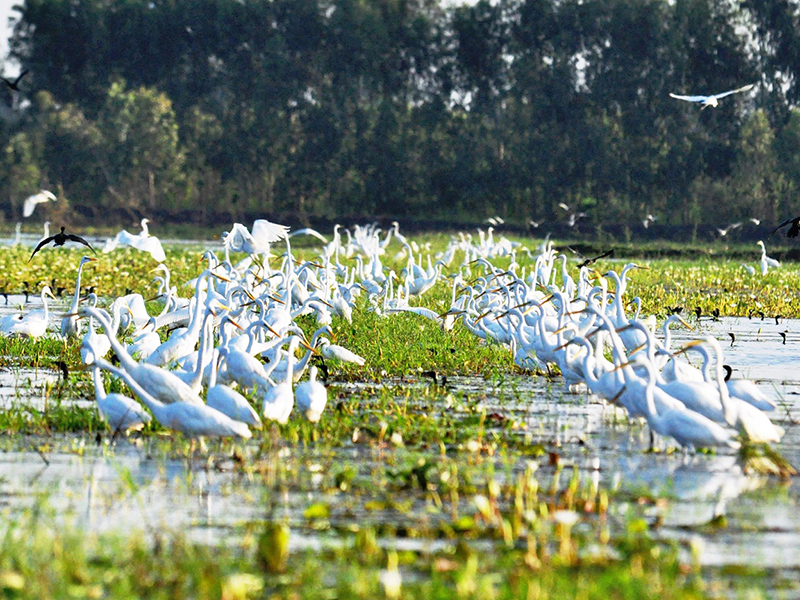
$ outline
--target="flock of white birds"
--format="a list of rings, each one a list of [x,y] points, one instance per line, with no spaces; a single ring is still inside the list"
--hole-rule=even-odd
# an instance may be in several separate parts
[[[536,253],[489,230],[455,236],[443,252],[434,256],[402,235],[396,222],[386,233],[373,225],[334,229],[331,241],[312,229],[292,233],[285,227],[258,219],[250,229],[238,223],[224,236],[224,257],[206,251],[207,268],[190,283],[191,297],[181,297],[164,262],[156,270],[163,307],[159,314],[148,314],[143,296],[135,292],[112,300],[107,310],[97,307],[97,298],[90,294],[88,306],[81,306],[80,273],[90,256],[81,260],[72,306],[61,322],[62,336],[82,336],[81,355],[93,372],[98,408],[113,431],[140,429],[152,416],[165,427],[195,438],[206,436],[249,438],[265,419],[286,423],[294,411],[313,422],[320,420],[327,402],[327,391],[310,362],[312,355],[364,365],[364,359],[330,340],[333,317],[351,320],[353,310],[371,310],[387,318],[400,313],[413,313],[447,330],[460,325],[490,343],[504,344],[522,370],[554,373],[556,366],[571,392],[580,388],[627,410],[630,417],[646,419],[652,432],[672,438],[684,448],[738,447],[741,441],[778,442],[784,432],[766,414],[776,406],[749,380],[724,381],[722,348],[712,336],[672,350],[669,326],[682,320],[676,315],[668,318],[655,336],[655,318],[627,314],[625,294],[633,262],[602,275],[583,265],[576,280],[570,275],[565,254],[558,255],[549,241],[543,242]],[[49,318],[46,287],[42,292],[44,310],[6,317],[0,326],[7,333],[35,337],[46,333]],[[123,231],[106,245],[107,251],[124,242],[163,260],[163,249],[146,229],[136,237]],[[441,314],[419,305],[418,298],[442,280],[452,287],[450,309]],[[322,243],[316,261],[297,261],[291,251],[292,235],[315,235]],[[102,370],[122,379],[137,399],[105,392]],[[297,316],[313,314],[320,326],[309,339],[296,323]],[[382,263],[391,247],[396,261],[406,266],[398,275]],[[702,370],[691,365],[682,355],[697,351],[705,358]],[[525,252],[534,264],[529,270],[517,264],[517,254]],[[158,332],[164,327],[174,330],[163,343]],[[110,352],[117,356],[118,367],[106,360]],[[36,328],[25,329],[21,323],[35,321]],[[245,257],[234,263],[230,253]],[[506,268],[494,265],[501,256]],[[444,268],[455,272],[449,277],[442,274]]]

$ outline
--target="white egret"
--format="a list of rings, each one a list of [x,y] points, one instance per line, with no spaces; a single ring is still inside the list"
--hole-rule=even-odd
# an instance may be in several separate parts
[[[330,342],[327,338],[321,337],[318,344],[320,353],[327,359],[334,359],[363,366],[367,360],[353,352],[348,349],[338,345],[332,344]]]
[[[9,336],[13,336],[17,335],[22,337],[35,338],[42,337],[46,332],[49,319],[49,311],[47,301],[47,297],[55,298],[48,286],[44,286],[41,292],[41,296],[43,309],[31,311],[20,318],[14,318],[13,321],[3,321],[4,328],[3,333]]]
[[[224,247],[228,250],[250,254],[260,254],[269,252],[270,244],[285,238],[288,234],[289,228],[285,226],[273,223],[263,219],[259,219],[253,222],[252,233],[243,225],[239,223],[234,224],[231,231],[224,236]]]
[[[160,401],[167,404],[178,401],[202,406],[203,401],[187,384],[174,374],[156,366],[138,362],[131,357],[116,337],[110,320],[106,312],[90,307],[80,307],[77,313],[82,316],[91,316],[102,326],[121,365],[146,391]]]
[[[626,378],[626,387],[632,386],[635,394],[644,394],[647,407],[646,419],[650,427],[658,434],[673,437],[681,446],[690,447],[694,449],[721,446],[726,446],[732,448],[739,448],[740,444],[735,438],[735,432],[726,428],[696,412],[682,408],[662,409],[661,415],[657,412],[654,397],[654,392],[656,384],[656,368],[648,359],[643,362],[648,375],[646,384],[640,377]]]
[[[138,402],[122,394],[116,393],[106,394],[102,379],[101,368],[96,364],[92,364],[94,385],[95,385],[95,397],[101,416],[115,433],[119,432],[126,433],[132,430],[141,430],[145,424],[151,422],[151,417]]]
[[[285,377],[282,381],[276,383],[275,385],[269,386],[264,396],[262,406],[262,414],[265,418],[276,421],[281,424],[287,423],[290,414],[294,405],[294,395],[292,385],[293,381],[294,355],[300,340],[299,336],[293,336],[289,339],[288,358],[288,362]]]
[[[306,417],[310,421],[314,423],[318,422],[327,404],[327,390],[323,384],[316,379],[318,370],[316,366],[311,366],[309,372],[309,379],[298,384],[295,390],[295,399],[297,407]]]
[[[760,409],[744,400],[731,396],[724,380],[723,362],[724,362],[722,349],[718,341],[713,336],[708,336],[702,341],[696,341],[686,344],[685,349],[698,349],[704,343],[712,348],[716,357],[716,381],[710,385],[717,391],[717,396],[722,405],[724,421],[747,435],[748,439],[757,443],[779,442],[784,433],[783,429],[773,424],[769,418]]]
[[[97,365],[101,368],[114,374],[123,379],[134,394],[148,406],[158,422],[166,428],[180,432],[192,438],[196,438],[204,436],[217,437],[239,437],[248,439],[253,436],[246,424],[235,420],[204,404],[192,404],[181,401],[176,396],[172,403],[166,404],[160,401],[147,392],[127,370],[118,368],[99,358]]]
[[[115,237],[106,241],[103,251],[105,253],[111,252],[120,245],[126,245],[149,254],[158,262],[162,262],[166,260],[166,256],[159,239],[150,235],[147,224],[150,221],[144,217],[141,221],[142,231],[136,235],[130,234],[127,230],[123,230],[117,233]]]
[[[87,331],[82,340],[80,352],[82,359],[85,364],[90,364],[94,362],[96,358],[104,358],[111,349],[111,345],[108,336],[96,333],[94,317],[90,317]],[[93,292],[89,297],[90,306],[94,308],[97,302],[97,296]]]
[[[762,275],[766,275],[770,267],[776,268],[780,268],[781,265],[779,261],[768,256],[767,255],[764,244],[762,240],[758,240],[757,243],[761,248],[761,256],[760,263],[761,271]]]
[[[690,102],[695,102],[703,104],[701,110],[709,106],[714,107],[718,107],[718,100],[727,96],[737,93],[748,91],[753,88],[755,84],[749,84],[739,88],[712,95],[681,95],[670,93],[669,96],[673,98]]]
[[[80,299],[80,292],[82,269],[87,262],[95,261],[96,259],[87,256],[83,256],[79,264],[77,275],[75,291],[72,303],[68,314],[63,317],[61,323],[61,335],[65,338],[76,336],[79,330],[78,325],[78,316],[76,313]]]
[[[217,382],[218,361],[222,359],[221,355],[211,362],[211,371],[206,398],[206,404],[235,420],[242,422],[258,429],[262,429],[262,423],[258,414],[243,395],[226,385]]]
[[[23,203],[23,217],[26,218],[30,217],[38,204],[50,201],[56,201],[57,199],[55,195],[51,192],[43,189],[43,190],[26,198]]]
[[[226,381],[235,381],[241,389],[248,391],[257,388],[264,390],[270,386],[263,365],[259,360],[248,353],[229,346],[220,346],[218,349],[219,354],[225,359],[226,366],[225,377]]]

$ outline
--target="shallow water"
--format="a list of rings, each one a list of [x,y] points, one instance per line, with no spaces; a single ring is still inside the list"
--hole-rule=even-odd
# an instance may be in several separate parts
[[[329,526],[346,529],[349,523],[388,521],[398,525],[429,527],[447,515],[438,515],[416,497],[408,513],[380,509],[368,511],[348,495],[331,492],[329,472],[333,464],[352,461],[367,469],[386,469],[387,455],[403,450],[378,450],[368,445],[347,445],[330,456],[319,456],[314,448],[289,447],[260,456],[265,472],[245,473],[224,456],[208,468],[205,460],[165,458],[157,440],[104,440],[99,446],[91,436],[5,440],[0,456],[0,505],[12,514],[34,504],[43,493],[59,513],[72,515],[80,525],[94,531],[142,529],[148,532],[178,528],[194,539],[208,543],[236,543],[254,522],[277,516],[287,518],[293,527],[292,548],[311,547],[338,542],[329,528],[316,533],[302,513],[311,504],[324,501],[332,506]],[[709,568],[743,566],[774,570],[790,580],[800,568],[800,495],[794,485],[766,476],[746,474],[735,454],[689,455],[645,452],[650,438],[641,425],[632,425],[615,409],[583,394],[566,393],[560,380],[512,375],[493,380],[454,376],[446,382],[450,393],[472,407],[484,406],[488,415],[499,414],[525,424],[518,434],[558,455],[562,465],[578,465],[582,478],[621,493],[613,508],[620,523],[628,511],[641,511],[640,496],[667,498],[643,511],[659,536],[701,546],[700,563]],[[800,465],[800,404],[800,320],[723,318],[719,322],[703,319],[695,331],[674,330],[674,345],[712,333],[725,345],[725,361],[734,367],[734,377],[751,377],[780,407],[770,416],[787,431],[777,450],[795,466]],[[58,372],[45,370],[0,369],[0,409],[12,402],[28,402],[40,410],[44,409],[46,382],[57,382]],[[426,378],[385,381],[402,398],[410,388],[409,405],[421,401],[422,392],[433,384]],[[530,456],[514,468],[520,472],[529,458],[539,461],[540,482],[548,481],[554,469],[547,459]],[[375,384],[341,384],[337,391],[358,396]],[[409,548],[430,549],[443,541],[402,539]],[[727,528],[711,529],[708,522],[720,515],[727,517]],[[52,318],[56,327],[66,303],[60,300]],[[780,591],[787,597],[800,597],[796,590]],[[32,297],[26,309],[35,308],[40,299]],[[0,316],[11,310],[0,304]],[[736,336],[731,348],[729,331]],[[254,444],[246,448],[255,456]]]

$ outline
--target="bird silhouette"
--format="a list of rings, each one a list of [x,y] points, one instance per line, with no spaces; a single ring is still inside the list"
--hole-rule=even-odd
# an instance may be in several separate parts
[[[17,78],[12,81],[3,77],[0,77],[5,84],[12,90],[19,91],[18,85],[22,78],[30,71],[24,69]]]
[[[800,232],[800,216],[788,219],[775,228],[772,232],[773,235],[780,229],[785,226],[791,223],[791,227],[786,231],[786,237],[791,238],[797,237]]]
[[[596,262],[597,260],[613,255],[613,249],[605,252],[599,255],[592,258],[587,258],[582,262],[578,266],[578,268],[583,268],[581,267],[587,266]]]
[[[56,234],[41,240],[32,253],[29,262],[40,249],[51,242],[53,242],[54,246],[63,246],[68,241],[73,241],[82,244],[90,249],[93,253],[97,253],[86,240],[79,236],[65,233],[65,227],[61,225],[60,232]]]

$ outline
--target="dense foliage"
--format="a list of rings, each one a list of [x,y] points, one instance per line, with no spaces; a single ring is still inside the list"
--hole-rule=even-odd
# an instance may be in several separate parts
[[[0,125],[0,208],[9,219],[19,218],[21,200],[42,186],[52,189],[85,219],[122,211],[209,221],[222,215],[243,219],[256,214],[291,214],[297,220],[365,215],[466,220],[498,214],[524,225],[528,219],[566,220],[560,201],[588,215],[580,222],[585,231],[602,223],[640,228],[647,212],[657,216],[656,225],[695,228],[699,225],[757,217],[772,222],[800,208],[795,198],[800,181],[800,91],[795,78],[800,65],[800,6],[790,0],[483,0],[472,6],[444,6],[435,0],[25,0],[20,3],[10,53],[28,73],[16,93],[6,88]],[[670,98],[668,93],[713,93],[756,82],[755,91],[723,99],[718,108],[706,109]]]

